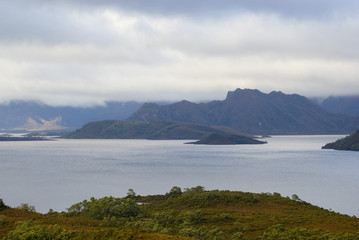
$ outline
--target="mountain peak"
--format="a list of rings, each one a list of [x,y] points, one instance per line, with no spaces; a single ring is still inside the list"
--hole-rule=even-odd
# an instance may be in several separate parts
[[[228,91],[227,95],[226,100],[232,99],[236,99],[242,97],[256,96],[265,95],[265,94],[260,91],[256,89],[242,89],[238,88],[234,91]]]

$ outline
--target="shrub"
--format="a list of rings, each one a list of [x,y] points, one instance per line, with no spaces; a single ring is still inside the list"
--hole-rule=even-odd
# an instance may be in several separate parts
[[[17,226],[14,230],[10,231],[6,237],[2,240],[17,240],[21,239],[28,240],[36,239],[43,240],[67,240],[72,239],[76,235],[76,231],[71,231],[64,229],[57,225],[45,226],[41,225],[37,225],[32,221],[26,221],[21,224]]]
[[[81,215],[90,217],[101,220],[105,218],[123,218],[136,217],[141,211],[139,207],[136,202],[132,199],[123,199],[111,197],[106,197],[98,199],[92,198],[91,197],[90,201],[85,200],[82,202],[72,205],[68,210],[68,215]]]

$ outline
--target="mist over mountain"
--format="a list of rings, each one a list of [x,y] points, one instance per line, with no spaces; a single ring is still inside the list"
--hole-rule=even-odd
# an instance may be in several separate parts
[[[341,134],[350,133],[356,130],[359,126],[359,118],[357,117],[340,115],[331,113],[314,103],[305,97],[295,94],[290,95],[274,91],[268,94],[262,92],[258,90],[246,89],[238,89],[234,91],[229,91],[225,100],[198,104],[186,101],[183,101],[168,105],[162,106],[152,103],[145,104],[135,113],[128,118],[130,120],[153,122],[164,120],[172,120],[207,125],[226,126],[245,133],[254,134]]]
[[[0,130],[21,130],[38,131],[75,129],[81,127],[87,122],[106,119],[116,119],[120,120],[126,118],[136,111],[143,103],[131,102],[107,102],[105,106],[83,107],[56,107],[36,102],[22,101],[13,101],[8,104],[0,104]]]
[[[321,106],[328,111],[334,113],[342,114],[359,116],[359,96],[339,96],[333,97],[335,96],[331,96],[319,103],[320,107]]]

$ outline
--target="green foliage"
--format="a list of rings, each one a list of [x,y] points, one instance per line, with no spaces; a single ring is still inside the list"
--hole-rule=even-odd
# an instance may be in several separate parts
[[[36,212],[36,211],[35,207],[30,205],[27,203],[22,203],[18,208],[28,212]]]
[[[141,212],[140,208],[134,200],[129,198],[125,199],[116,198],[112,197],[107,197],[96,199],[92,197],[89,201],[85,200],[82,202],[73,205],[68,209],[68,213],[70,216],[75,215],[90,217],[101,220],[105,218],[123,218],[136,217]]]
[[[73,239],[77,232],[67,230],[57,225],[45,226],[41,225],[37,225],[32,221],[25,221],[19,225],[13,230],[8,233],[8,235],[2,240],[64,240]]]

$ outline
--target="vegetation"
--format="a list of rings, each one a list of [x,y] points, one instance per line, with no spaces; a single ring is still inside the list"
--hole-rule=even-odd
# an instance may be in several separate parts
[[[130,239],[172,239],[183,240],[188,239],[219,240],[244,239],[267,240],[302,239],[336,240],[349,239],[359,239],[359,218],[343,215],[314,206],[302,200],[294,193],[291,198],[282,196],[278,193],[264,193],[260,194],[219,190],[207,191],[201,186],[185,189],[175,186],[167,194],[150,196],[138,196],[131,188],[125,198],[106,197],[98,199],[92,198],[73,205],[65,212],[58,213],[50,210],[48,214],[41,214],[22,208],[9,208],[0,200],[0,239],[6,240],[19,239]]]
[[[329,143],[322,147],[324,149],[346,150],[359,151],[359,131],[358,129],[355,133],[331,143]]]

